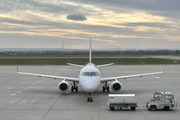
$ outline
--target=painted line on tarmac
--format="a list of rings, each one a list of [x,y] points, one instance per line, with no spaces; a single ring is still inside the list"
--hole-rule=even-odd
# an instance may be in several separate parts
[[[89,104],[94,104],[94,102],[89,102]]]
[[[32,84],[27,87],[26,86],[23,90],[25,90],[43,81],[42,80],[42,79],[40,80]],[[15,94],[16,93],[13,94],[9,94],[12,96],[14,96],[22,92],[22,90],[19,91]],[[47,79],[45,78],[43,79],[43,80]]]

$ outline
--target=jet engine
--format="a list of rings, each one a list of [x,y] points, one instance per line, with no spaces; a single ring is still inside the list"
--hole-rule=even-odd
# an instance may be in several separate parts
[[[69,88],[69,83],[64,80],[58,84],[59,90],[64,91],[62,92],[66,92]]]
[[[117,80],[115,81],[111,84],[111,89],[116,92],[121,90],[122,84],[118,81]]]

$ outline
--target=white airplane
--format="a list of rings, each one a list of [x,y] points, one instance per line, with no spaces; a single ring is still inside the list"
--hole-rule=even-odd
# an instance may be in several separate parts
[[[122,76],[113,77],[101,78],[100,72],[98,69],[98,68],[114,64],[114,63],[107,64],[101,65],[96,65],[92,63],[91,58],[91,40],[90,38],[90,42],[89,59],[89,63],[88,63],[85,65],[80,65],[69,63],[66,64],[70,65],[83,68],[80,70],[79,77],[77,78],[67,77],[48,75],[40,74],[28,73],[22,72],[18,72],[18,67],[17,69],[17,73],[21,74],[37,76],[42,77],[52,78],[57,79],[63,79],[63,81],[58,84],[59,90],[65,92],[69,90],[70,84],[68,83],[72,82],[73,83],[71,87],[71,92],[75,92],[74,91],[78,92],[78,84],[81,86],[84,91],[88,93],[87,101],[90,102],[94,101],[93,100],[92,97],[92,93],[98,88],[100,84],[103,84],[103,92],[107,91],[108,93],[109,91],[109,86],[110,86],[112,90],[115,91],[120,91],[122,87],[122,84],[116,79],[123,79],[135,77],[140,77],[149,75],[160,74],[164,72],[164,70],[160,72],[149,73],[132,75]],[[109,85],[108,84],[108,82],[112,82],[111,85]]]

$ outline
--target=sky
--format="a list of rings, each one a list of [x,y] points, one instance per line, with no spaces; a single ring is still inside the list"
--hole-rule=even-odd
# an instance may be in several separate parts
[[[162,48],[169,49],[180,48],[180,1],[178,0],[0,0],[0,48],[61,48],[63,40],[64,42],[64,47],[74,49],[89,49],[89,39],[92,38],[92,48],[96,49],[121,48]]]

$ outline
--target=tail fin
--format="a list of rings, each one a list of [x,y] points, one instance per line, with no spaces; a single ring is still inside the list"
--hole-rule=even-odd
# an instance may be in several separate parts
[[[91,54],[92,54],[91,51],[91,37],[90,39],[90,43],[89,56],[89,63],[92,63]]]

